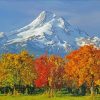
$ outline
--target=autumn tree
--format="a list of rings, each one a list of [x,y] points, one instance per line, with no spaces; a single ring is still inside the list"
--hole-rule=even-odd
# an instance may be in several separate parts
[[[35,62],[34,62],[37,74],[37,78],[35,82],[36,86],[39,87],[43,87],[47,85],[48,83],[48,79],[51,67],[53,66],[49,64],[48,60],[48,56],[44,55],[40,56],[40,57],[35,59]]]
[[[51,73],[50,77],[52,80],[53,88],[58,89],[58,90],[61,89],[64,81],[64,73],[65,75],[64,68],[64,59],[62,57],[55,55],[50,55],[49,58],[49,60],[52,64],[53,65],[51,70],[50,73],[51,71],[50,75]]]
[[[100,49],[97,48],[93,46],[85,45],[87,46],[80,47],[79,49],[72,52],[64,58],[66,58],[65,70],[67,79],[66,77],[66,80],[68,85],[73,86],[73,88],[83,86],[81,85],[85,84],[89,87],[91,91],[91,96],[94,92],[94,88],[96,85],[100,85]]]
[[[36,81],[35,82],[37,87],[49,87],[49,95],[52,96],[53,96],[54,89],[60,89],[62,85],[63,79],[64,68],[63,67],[64,62],[62,58],[58,56],[53,55],[49,56],[45,55],[42,55],[42,56],[36,59],[35,62],[35,66],[38,77]]]
[[[1,60],[1,65],[3,66],[1,66],[3,70],[6,74],[6,77],[3,79],[2,84],[5,84],[5,86],[10,85],[8,86],[15,87],[15,85],[24,85],[24,86],[28,85],[32,85],[35,78],[35,71],[33,63],[34,58],[33,57],[29,55],[27,51],[22,51],[21,53],[17,54],[10,54],[12,53],[3,54]]]
[[[0,87],[3,86],[4,81],[6,78],[8,73],[6,71],[4,67],[2,62],[0,60]]]

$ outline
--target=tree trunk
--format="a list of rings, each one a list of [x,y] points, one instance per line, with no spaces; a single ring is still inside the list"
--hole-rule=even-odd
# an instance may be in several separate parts
[[[91,85],[91,89],[90,87],[91,92],[91,96],[95,95],[94,94],[94,76],[92,74]]]
[[[16,90],[14,85],[13,91],[13,95],[16,95]]]
[[[51,88],[50,87],[48,94],[48,96],[51,97],[49,98],[54,97],[54,90]]]
[[[95,95],[94,94],[94,88],[95,87],[91,86],[91,96]]]
[[[91,100],[94,100],[94,76],[92,74],[91,85],[91,89],[90,87],[91,95]]]

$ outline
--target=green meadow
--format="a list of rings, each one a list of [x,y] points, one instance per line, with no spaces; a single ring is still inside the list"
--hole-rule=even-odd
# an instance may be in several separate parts
[[[56,97],[58,96],[50,98],[46,96],[42,95],[28,96],[23,96],[19,95],[21,96],[0,96],[0,100],[100,100],[100,95],[94,97],[93,99],[89,96],[60,96]]]

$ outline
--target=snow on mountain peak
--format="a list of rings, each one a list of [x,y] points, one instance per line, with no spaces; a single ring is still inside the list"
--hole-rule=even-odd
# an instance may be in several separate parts
[[[8,50],[10,52],[17,52],[23,49],[25,49],[31,52],[38,54],[38,55],[46,52],[56,54],[63,55],[70,51],[70,50],[75,49],[79,46],[82,46],[88,43],[90,43],[99,44],[100,42],[98,37],[96,38],[92,38],[92,39],[85,33],[81,31],[77,28],[75,28],[69,24],[66,20],[61,17],[58,16],[50,12],[44,11],[40,13],[39,16],[28,25],[24,27],[19,29],[19,30],[14,31],[10,34],[8,35],[6,40],[4,44],[4,47],[6,44],[6,50]],[[2,36],[2,32],[0,35],[1,36]],[[0,51],[4,51],[5,50],[0,50]],[[3,46],[2,47],[3,49]]]
[[[59,32],[60,34],[62,30],[62,35],[66,33],[63,31],[67,31],[65,32],[69,31],[68,26],[69,28],[69,24],[66,22],[65,24],[65,20],[63,18],[59,17],[54,14],[49,12],[43,11],[33,22],[26,26],[14,32],[17,34],[12,33],[14,34],[10,37],[14,37],[12,38],[14,39],[10,39],[10,41],[7,41],[11,43],[12,40],[12,43],[24,41],[28,40],[30,38],[39,37],[37,38],[41,38],[45,35],[44,34],[52,35],[54,34],[58,35],[57,34],[59,35]],[[62,37],[62,36],[58,36],[61,37]],[[15,40],[14,38],[15,37]]]
[[[46,18],[50,20],[51,19],[56,17],[56,15],[54,13],[46,11],[42,11],[39,16],[38,19],[41,19]]]
[[[0,32],[0,38],[3,38],[4,37],[4,33],[2,32]]]

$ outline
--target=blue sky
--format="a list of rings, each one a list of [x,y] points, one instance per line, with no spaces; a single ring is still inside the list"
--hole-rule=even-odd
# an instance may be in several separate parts
[[[44,10],[52,12],[54,12],[56,15],[64,17],[70,24],[80,27],[83,30],[88,32],[89,33],[100,33],[100,0],[0,0],[0,31],[7,32],[9,32],[15,30],[28,24],[38,16],[38,14]]]

